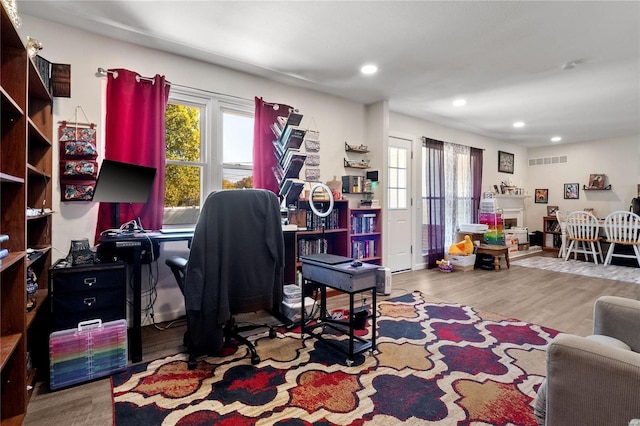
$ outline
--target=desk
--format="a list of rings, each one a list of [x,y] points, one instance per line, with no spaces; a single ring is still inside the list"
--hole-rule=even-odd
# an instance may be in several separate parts
[[[302,265],[303,289],[303,295],[307,293],[307,287],[314,285],[319,286],[321,295],[319,324],[309,327],[305,323],[305,313],[304,302],[301,307],[301,334],[306,333],[324,342],[348,356],[347,365],[351,364],[354,355],[369,351],[374,352],[376,345],[376,273],[380,266],[364,263],[360,266],[351,266],[351,259],[340,256],[330,255],[311,255],[301,257]],[[371,341],[354,335],[356,320],[355,316],[354,295],[364,292],[371,292],[372,296],[371,311],[364,319],[371,318]],[[326,291],[327,287],[349,294],[349,320],[339,320],[327,316],[326,301]],[[341,341],[324,337],[322,332],[313,331],[319,327],[328,327],[340,333],[346,334],[350,337],[347,341]]]
[[[162,233],[158,232],[138,232],[136,233],[122,233],[114,235],[102,235],[99,239],[98,255],[101,261],[112,261],[114,256],[120,258],[133,266],[133,311],[132,326],[129,331],[130,355],[132,362],[142,362],[141,314],[141,272],[143,264],[158,259],[160,243],[175,241],[186,241],[190,243],[193,237],[193,232]]]

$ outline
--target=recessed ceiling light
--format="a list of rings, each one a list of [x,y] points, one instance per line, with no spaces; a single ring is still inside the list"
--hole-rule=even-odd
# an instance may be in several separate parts
[[[525,125],[525,123],[521,121],[518,121],[513,123],[513,127],[518,128],[524,127]]]
[[[555,136],[551,138],[551,141],[554,142],[558,142],[562,140],[563,139],[559,136]]]
[[[457,107],[460,107],[465,105],[466,104],[466,100],[464,99],[458,99],[454,101],[453,100],[453,105]]]
[[[370,75],[374,74],[378,71],[378,67],[376,65],[372,64],[368,64],[361,67],[361,73],[365,74],[366,75]]]

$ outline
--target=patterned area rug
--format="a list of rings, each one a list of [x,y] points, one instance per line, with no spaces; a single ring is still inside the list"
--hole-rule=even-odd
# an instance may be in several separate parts
[[[532,407],[536,392],[545,375],[545,347],[557,331],[454,304],[431,303],[418,292],[378,304],[378,350],[372,355],[359,355],[349,367],[344,356],[313,338],[300,338],[299,332],[279,332],[275,339],[269,339],[266,333],[256,336],[262,363],[252,366],[244,348],[226,356],[204,358],[192,372],[187,369],[187,355],[180,354],[133,367],[126,372],[112,376],[115,425],[358,425],[427,424],[450,425],[536,425]]]
[[[594,263],[571,259],[567,261],[560,258],[535,256],[533,257],[512,261],[511,264],[525,267],[548,270],[559,272],[568,273],[597,278],[623,281],[638,284],[640,284],[640,269],[632,267],[611,265],[594,264]]]

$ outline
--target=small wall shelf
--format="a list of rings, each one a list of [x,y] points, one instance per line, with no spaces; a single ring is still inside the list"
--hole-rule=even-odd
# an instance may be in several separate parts
[[[612,190],[612,185],[610,184],[602,188],[591,188],[584,184],[582,189],[585,191],[599,191]]]
[[[344,160],[344,167],[354,168],[359,169],[369,169],[370,167],[369,162],[366,160],[352,161],[345,159]]]
[[[348,152],[364,153],[368,153],[369,151],[368,146],[364,145],[355,146],[349,145],[346,141],[345,144],[345,151]]]

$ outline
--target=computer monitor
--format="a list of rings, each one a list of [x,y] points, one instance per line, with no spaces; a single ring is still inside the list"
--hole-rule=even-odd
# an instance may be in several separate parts
[[[116,229],[119,225],[119,208],[118,203],[146,203],[149,197],[156,173],[155,168],[104,159],[102,163],[95,186],[92,201],[114,203],[113,208],[113,225]]]

